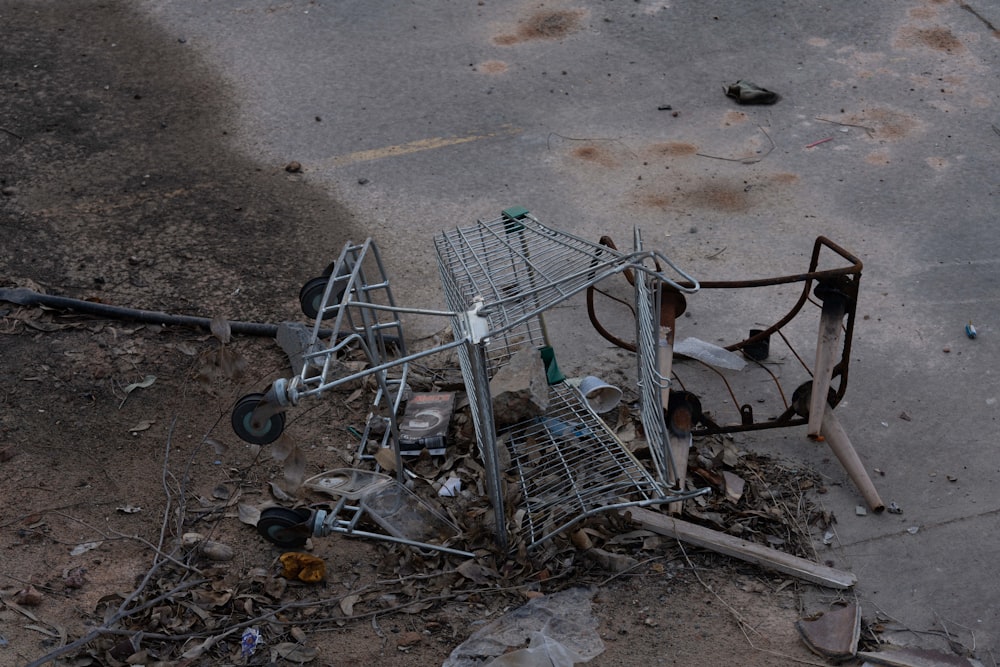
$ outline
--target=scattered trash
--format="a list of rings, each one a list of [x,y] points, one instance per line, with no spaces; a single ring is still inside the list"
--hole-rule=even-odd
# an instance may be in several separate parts
[[[695,338],[689,337],[674,345],[674,353],[695,359],[716,367],[739,371],[746,367],[746,361],[737,354],[719,346]]]
[[[867,514],[867,509],[863,506],[861,505],[857,505],[859,506],[856,506],[855,512],[857,516],[866,516]]]
[[[326,471],[303,482],[306,488],[338,498],[343,497],[353,501],[374,521],[392,535],[405,541],[421,542],[430,546],[437,545],[455,537],[459,534],[459,529],[426,501],[408,489],[391,476],[366,470],[345,468]],[[327,515],[324,510],[318,510],[313,522],[316,536],[325,536],[332,532],[344,532],[336,519],[336,514]],[[269,522],[263,522],[258,525],[258,531],[270,540],[273,536],[268,531],[276,527]],[[275,510],[287,512],[284,508],[270,508],[262,512],[262,520]],[[291,527],[293,522],[290,517],[286,527]],[[293,523],[302,522],[301,517]]]
[[[93,541],[91,542],[87,542],[76,545],[70,552],[70,556],[77,556],[97,548],[102,544],[102,541]]]
[[[281,576],[287,579],[295,579],[308,583],[316,583],[322,581],[325,577],[325,563],[322,559],[310,554],[295,552],[286,552],[279,557],[282,567]]]
[[[623,393],[619,388],[609,384],[595,376],[586,376],[580,380],[579,388],[588,404],[596,413],[601,414],[611,411],[619,405]]]
[[[127,505],[116,507],[116,511],[126,514],[131,514],[138,513],[142,511],[141,507],[132,506],[131,504],[127,504]]]
[[[856,602],[843,607],[823,613],[814,618],[799,620],[795,625],[803,641],[810,650],[822,657],[838,661],[845,660],[854,656],[857,651],[861,626],[861,608]]]
[[[406,410],[399,424],[399,449],[401,455],[418,455],[425,449],[432,455],[442,455],[446,453],[446,438],[454,407],[455,397],[454,392],[436,392],[432,393],[414,393],[407,403]]]
[[[919,530],[919,526],[913,526],[908,528],[907,527],[907,532],[912,535],[917,534]]]
[[[438,492],[438,495],[444,497],[456,497],[461,492],[462,484],[460,478],[452,476],[447,479],[442,485]]]
[[[886,511],[892,514],[902,514],[903,512],[902,508],[894,501],[891,501],[888,506]]]
[[[778,94],[745,80],[740,80],[728,86],[725,90],[727,96],[735,99],[739,104],[750,105],[768,105],[776,103],[781,98]]]
[[[900,413],[899,418],[905,421],[912,421],[912,417],[905,411],[904,411]]]
[[[835,535],[834,531],[830,530],[826,530],[824,534],[821,542],[825,545],[830,545],[832,542]]]
[[[591,610],[592,589],[575,588],[553,594],[541,596],[510,612],[482,628],[453,650],[441,667],[571,667],[575,664],[587,662],[602,653],[606,647],[596,631],[598,623]]]
[[[965,326],[966,335],[970,339],[977,339],[977,332],[974,326],[971,321]]]
[[[260,645],[264,643],[258,629],[254,627],[247,627],[244,631],[241,638],[241,655],[245,658],[252,656]]]

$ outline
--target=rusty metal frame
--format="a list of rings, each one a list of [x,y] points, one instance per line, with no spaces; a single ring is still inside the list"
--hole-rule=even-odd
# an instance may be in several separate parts
[[[809,374],[813,375],[813,370],[798,354],[782,332],[783,327],[799,315],[808,302],[816,306],[821,296],[815,296],[816,288],[822,294],[824,290],[835,290],[846,301],[841,353],[833,371],[833,378],[837,380],[835,389],[831,386],[828,400],[831,407],[836,406],[846,393],[860,279],[863,267],[862,261],[851,252],[824,236],[818,236],[814,242],[808,271],[776,277],[733,281],[699,281],[702,291],[748,289],[802,283],[802,290],[793,306],[778,320],[755,335],[724,347],[734,353],[776,334],[781,337]],[[741,423],[719,424],[706,417],[690,432],[695,436],[740,432],[797,426],[809,423],[801,404],[803,393],[808,394],[810,382],[797,388],[789,401],[777,378],[761,363],[771,376],[786,405],[785,411],[775,418],[760,422],[754,421],[749,404],[741,405],[725,378],[719,373],[741,413]],[[619,339],[605,329],[596,317],[594,299],[596,290],[592,287],[587,292],[588,315],[596,330],[607,340],[625,349],[636,350],[633,343]],[[838,268],[819,270],[821,257],[833,253],[847,264]],[[601,243],[615,248],[609,237],[602,237]],[[626,273],[626,278],[632,283],[635,277]],[[674,298],[665,291],[664,298]]]

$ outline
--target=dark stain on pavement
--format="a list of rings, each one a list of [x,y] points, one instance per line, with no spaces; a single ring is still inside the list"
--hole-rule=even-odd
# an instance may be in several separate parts
[[[0,221],[13,246],[0,256],[0,273],[9,281],[35,281],[55,294],[98,299],[118,305],[195,314],[226,312],[233,319],[270,320],[299,315],[288,308],[302,283],[325,266],[351,232],[352,218],[338,203],[281,164],[260,164],[242,154],[237,143],[239,110],[227,83],[182,35],[165,33],[126,1],[21,2],[2,1],[3,38],[0,42],[0,121],[5,131],[0,136]]]
[[[581,10],[554,10],[537,12],[521,22],[514,33],[505,33],[494,38],[494,42],[499,45],[512,45],[517,43],[535,40],[557,40],[580,30],[585,11]]]
[[[587,144],[577,148],[572,151],[572,155],[576,158],[583,161],[596,164],[610,168],[619,166],[619,163],[609,151],[599,146],[591,144]]]

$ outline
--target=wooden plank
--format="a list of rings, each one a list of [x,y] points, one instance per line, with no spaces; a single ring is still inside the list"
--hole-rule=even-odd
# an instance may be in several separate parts
[[[662,514],[641,508],[627,508],[619,511],[624,516],[631,516],[632,520],[644,528],[682,541],[814,583],[832,588],[845,589],[853,586],[858,582],[855,574],[821,565],[762,545],[756,544]]]

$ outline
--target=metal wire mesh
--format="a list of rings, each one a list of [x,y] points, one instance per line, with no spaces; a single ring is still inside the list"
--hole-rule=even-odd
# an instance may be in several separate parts
[[[504,439],[510,454],[512,476],[516,479],[523,497],[521,529],[530,548],[590,516],[617,507],[665,503],[678,498],[666,496],[664,487],[621,443],[607,425],[590,410],[578,390],[563,383],[550,386],[550,405],[544,416],[514,427]]]
[[[659,329],[660,292],[658,283],[648,276],[640,274],[635,281],[637,334],[636,338],[640,399],[640,418],[653,461],[661,480],[676,479],[675,471],[665,427],[662,403],[664,392],[669,391],[671,379],[660,374],[660,353],[669,353],[669,350],[661,350],[661,337]]]
[[[658,322],[656,285],[669,279],[642,264],[645,259],[655,258],[690,278],[659,254],[637,251],[629,255],[546,226],[529,215],[514,218],[509,216],[442,233],[435,241],[447,306],[456,313],[453,321],[457,337],[471,334],[470,310],[487,319],[487,332],[458,351],[497,525],[498,539],[506,545],[506,515],[501,480],[507,473],[520,485],[524,505],[514,514],[532,547],[594,513],[628,505],[674,502],[682,497],[668,494],[662,471],[668,466],[658,380],[647,382],[643,398],[643,425],[655,435],[658,452],[654,457],[661,481],[647,471],[587,405],[577,391],[560,382],[550,386],[550,404],[543,417],[510,430],[505,436],[512,463],[510,470],[501,470],[488,381],[518,351],[526,347],[541,348],[549,343],[541,313],[615,273],[635,268],[640,285],[654,294],[641,294],[646,310],[639,313],[647,328]],[[648,367],[646,375],[655,379],[657,335],[643,329],[642,335],[653,340],[643,348],[639,365]]]

